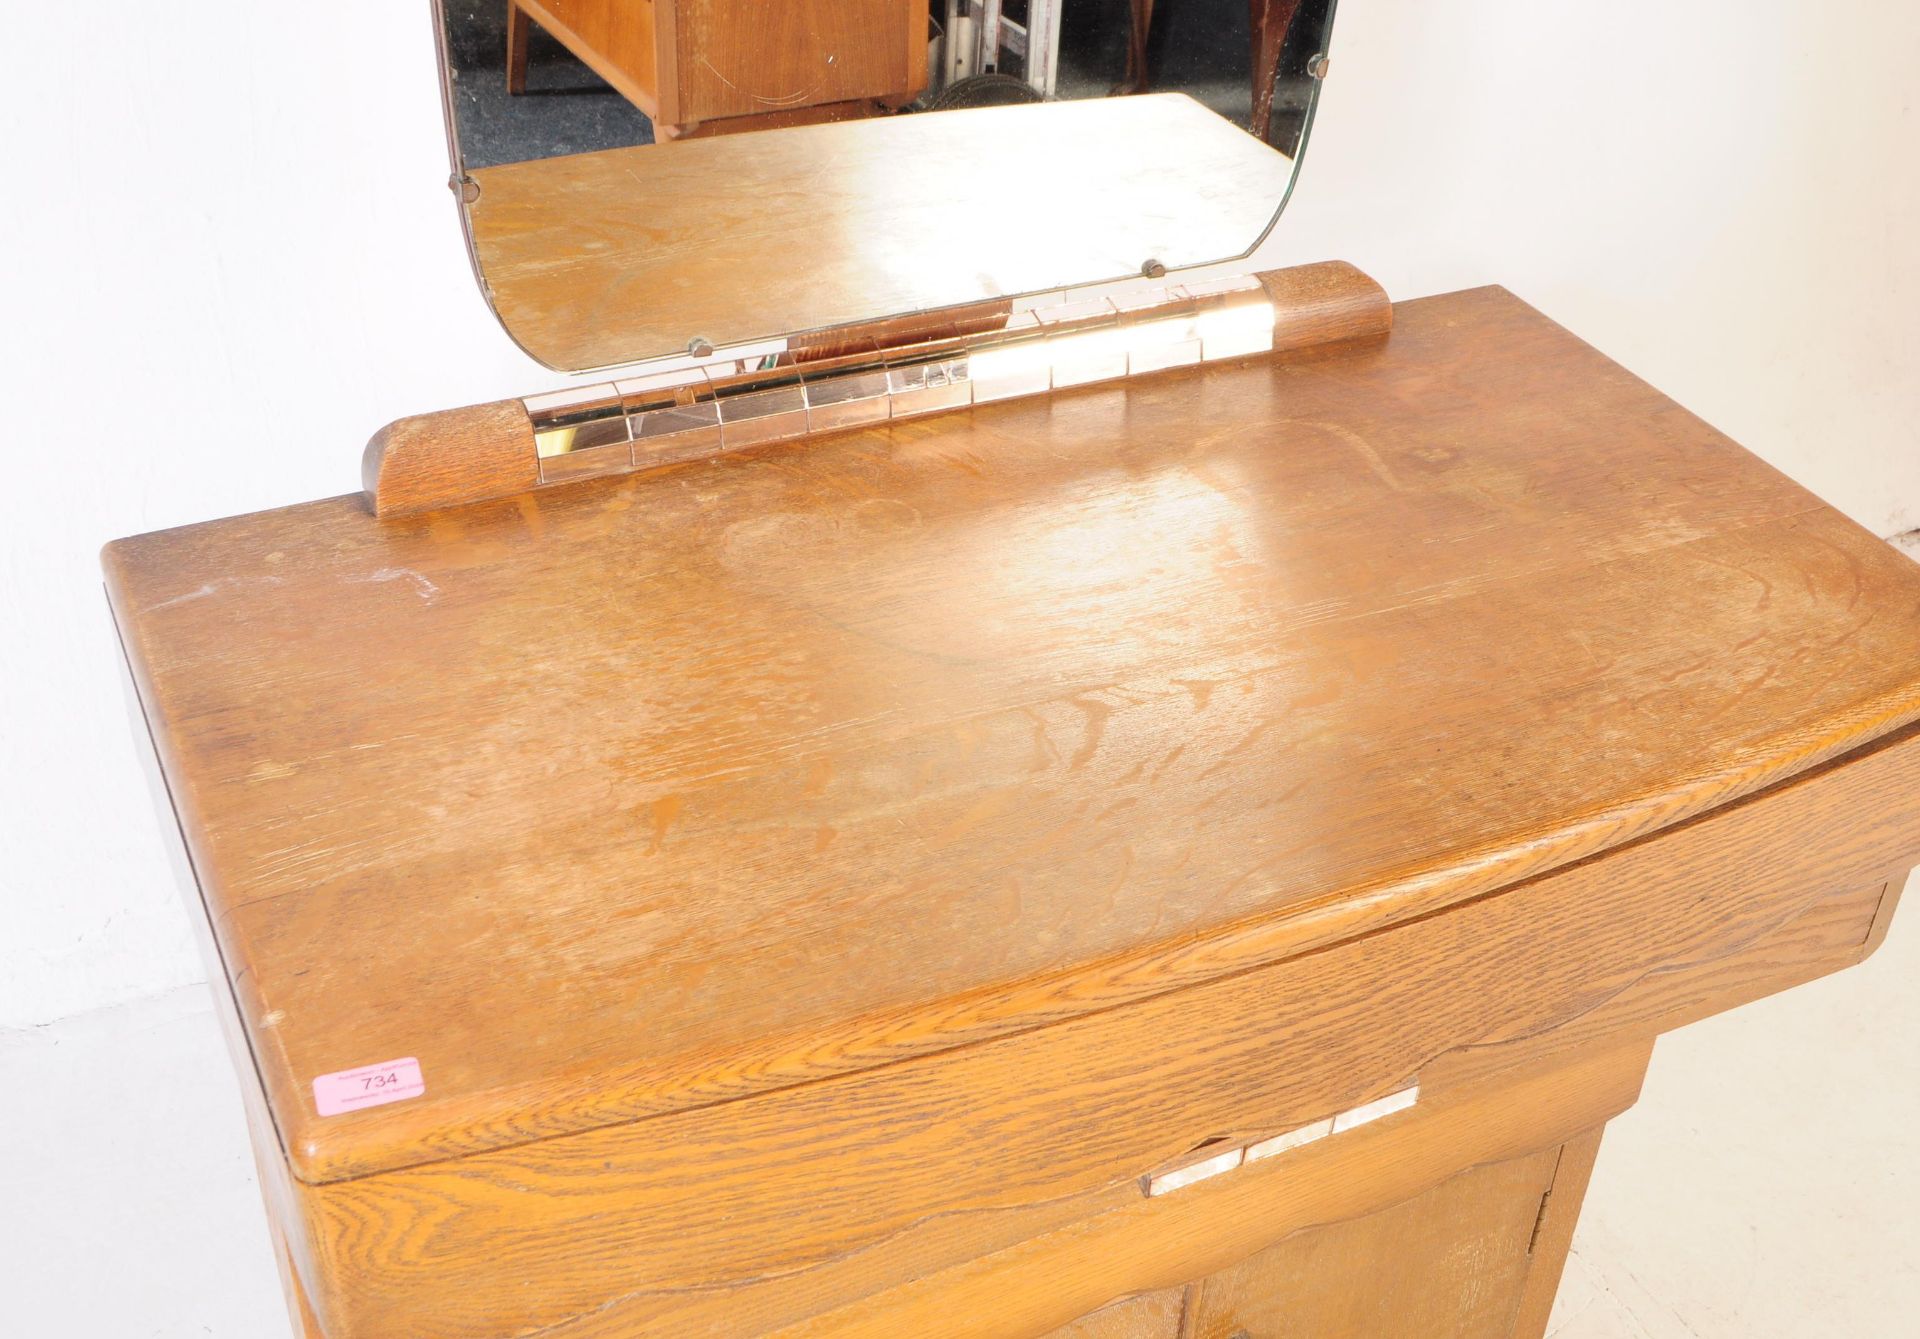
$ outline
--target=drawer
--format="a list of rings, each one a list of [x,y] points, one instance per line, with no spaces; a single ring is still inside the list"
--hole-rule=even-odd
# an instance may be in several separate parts
[[[886,1294],[906,1279],[928,1280],[1118,1213],[1160,1216],[1145,1179],[1198,1151],[1265,1140],[1419,1082],[1420,1105],[1385,1125],[1413,1128],[1524,1077],[1650,1040],[1659,1031],[1856,961],[1870,951],[1891,896],[1890,870],[1920,847],[1915,805],[1889,819],[1886,796],[1920,796],[1920,751],[1910,739],[1607,855],[1456,908],[1242,975],[973,1047],[721,1105],[298,1191],[306,1223],[306,1266],[335,1281],[323,1293],[352,1302],[330,1335],[468,1336],[550,1326],[556,1335],[742,1335],[849,1308],[889,1334]],[[1149,1284],[1096,1259],[1076,1287],[1044,1287],[1007,1334],[1038,1334]],[[1567,1107],[1562,1127],[1513,1136],[1534,1149],[1600,1122],[1633,1100],[1616,1079],[1578,1089],[1605,1099]],[[1261,1244],[1258,1223],[1232,1238],[1242,1255]],[[1365,1131],[1323,1141],[1336,1161]],[[1368,1211],[1406,1196],[1398,1184],[1383,1187]]]

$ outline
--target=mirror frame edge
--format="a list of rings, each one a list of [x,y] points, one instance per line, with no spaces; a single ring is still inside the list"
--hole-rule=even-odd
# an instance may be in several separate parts
[[[689,350],[668,350],[605,364],[576,368],[555,365],[526,345],[501,314],[477,250],[468,191],[476,189],[461,152],[445,0],[428,0],[450,173],[447,185],[458,216],[468,263],[488,313],[513,346],[542,368],[567,377],[602,377],[619,369],[662,370],[729,360],[734,351],[777,340],[790,341],[858,329],[877,321],[933,313],[975,305],[965,302],[911,312],[878,314],[865,319],[757,335],[711,346],[708,353],[696,355]],[[1038,299],[1057,294],[1065,301],[1090,300],[1150,285],[1164,285],[1176,275],[1190,276],[1247,261],[1264,246],[1277,227],[1298,186],[1324,89],[1324,74],[1313,78],[1286,186],[1262,230],[1242,252],[1170,268],[1155,276],[1133,273],[1002,295],[992,300],[1010,302],[1016,311]],[[1318,56],[1330,60],[1331,37],[1337,19],[1339,0],[1326,0],[1324,36]]]

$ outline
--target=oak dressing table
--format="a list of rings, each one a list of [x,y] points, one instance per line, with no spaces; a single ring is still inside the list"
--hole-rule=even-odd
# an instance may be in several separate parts
[[[1860,961],[1881,941],[1920,835],[1920,569],[1503,289],[1483,288],[1394,305],[1358,270],[1327,265],[1113,290],[1107,298],[959,306],[723,367],[709,361],[394,423],[373,439],[362,493],[113,542],[103,555],[111,604],[186,851],[296,1323],[306,1337],[975,1336],[1165,1339],[1541,1334],[1605,1123],[1632,1104],[1659,1033]]]

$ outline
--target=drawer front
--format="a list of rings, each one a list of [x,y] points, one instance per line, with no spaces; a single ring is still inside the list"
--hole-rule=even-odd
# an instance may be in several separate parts
[[[549,1327],[551,1335],[749,1335],[865,1307],[906,1279],[926,1279],[1088,1221],[1150,1208],[1144,1178],[1205,1144],[1260,1141],[1420,1082],[1420,1107],[1396,1120],[1416,1123],[1428,1106],[1612,1047],[1648,1043],[1658,1031],[1860,959],[1884,919],[1889,871],[1920,849],[1920,751],[1908,741],[1635,845],[1430,917],[1248,973],[1010,1038],[835,1080],[583,1134],[302,1191],[303,1230],[323,1279],[315,1300],[336,1339],[379,1334],[471,1336]],[[1088,1277],[1080,1293],[1040,1290],[1026,1335],[1042,1333],[1122,1295],[1197,1277],[1194,1271],[1168,1278]],[[862,1333],[858,1325],[821,1320],[809,1333]],[[873,1334],[900,1332],[876,1311]]]
[[[778,4],[742,4],[735,0],[680,0],[675,5],[678,103],[672,120],[691,122],[723,117],[768,114],[857,99],[905,98],[925,82],[927,9],[919,0],[783,0]]]

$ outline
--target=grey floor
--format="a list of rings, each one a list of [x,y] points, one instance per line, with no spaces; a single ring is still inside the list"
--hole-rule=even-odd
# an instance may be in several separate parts
[[[536,25],[529,49],[527,91],[519,96],[509,96],[505,83],[506,0],[445,0],[455,113],[465,164],[471,168],[654,142],[648,118]]]
[[[510,97],[505,86],[506,0],[446,0],[455,107],[464,158],[470,168],[654,142],[650,120],[536,25],[530,48],[527,93]],[[1250,116],[1249,8],[1244,0],[1186,0],[1158,5],[1148,54],[1154,90],[1183,91],[1244,127]],[[1129,15],[1128,0],[1077,0],[1063,8],[1059,95],[1064,98],[1102,97],[1124,74]]]

